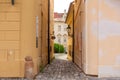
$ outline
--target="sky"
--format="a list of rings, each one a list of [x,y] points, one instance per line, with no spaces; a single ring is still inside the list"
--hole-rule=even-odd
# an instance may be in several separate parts
[[[67,12],[70,4],[70,3],[74,0],[54,0],[54,12],[63,13],[66,8],[66,10]]]

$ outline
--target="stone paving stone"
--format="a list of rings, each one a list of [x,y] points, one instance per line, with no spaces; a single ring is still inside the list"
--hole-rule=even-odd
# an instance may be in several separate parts
[[[99,78],[95,77],[85,76],[79,68],[77,68],[77,66],[73,63],[69,61],[65,60],[55,59],[53,62],[44,69],[43,73],[38,74],[36,78],[36,80],[120,80],[120,78]]]
[[[69,61],[65,60],[55,59],[51,64],[47,65],[43,71],[44,72],[39,73],[34,80],[120,80],[120,78],[100,78],[88,76],[85,76],[79,68],[73,63]],[[28,79],[24,79],[22,78],[23,79],[17,78],[1,78],[0,80],[26,80]]]
[[[45,79],[43,78],[47,76],[45,75],[49,75],[50,76],[46,78],[49,78],[47,80],[51,79],[52,80],[78,80],[80,78],[79,74],[79,70],[78,72],[77,68],[74,67],[74,63],[70,62],[71,61],[63,60],[55,59],[53,62],[44,69],[43,73],[40,73],[36,78],[36,79],[43,80]]]
[[[26,80],[28,79],[20,78],[0,78],[0,80]]]

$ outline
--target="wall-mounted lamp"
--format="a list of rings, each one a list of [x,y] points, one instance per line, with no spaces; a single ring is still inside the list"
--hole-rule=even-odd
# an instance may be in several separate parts
[[[54,30],[53,33],[51,35],[51,39],[54,40],[56,38],[54,34]]]
[[[51,37],[52,41],[53,40],[56,38],[53,34]]]
[[[13,0],[11,0],[11,4],[14,5],[15,1]]]
[[[67,31],[69,34],[71,32],[71,28],[68,24]]]
[[[69,36],[73,36],[71,34],[71,28],[68,24],[67,31]]]

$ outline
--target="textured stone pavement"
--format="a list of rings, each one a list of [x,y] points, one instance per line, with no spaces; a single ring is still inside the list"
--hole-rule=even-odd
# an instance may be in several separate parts
[[[50,64],[46,66],[43,72],[38,74],[38,77],[37,75],[35,80],[120,80],[120,78],[99,78],[95,77],[85,76],[82,72],[75,64],[70,61],[66,61],[68,60],[66,58],[68,57],[64,54],[57,54],[55,55],[57,59],[56,59]],[[60,58],[60,56],[63,57],[65,58]]]
[[[42,74],[41,72],[36,78],[36,80],[80,80],[81,76],[80,72],[72,62],[65,60],[55,59],[51,64],[46,67],[45,68]]]
[[[38,73],[40,74],[36,77],[36,80],[120,80],[120,78],[100,78],[94,77],[86,76],[80,71],[82,70],[79,70],[75,64],[69,61],[57,59],[55,59],[51,64],[46,67],[42,73]]]
[[[39,73],[36,77],[37,78],[33,80],[120,80],[120,78],[101,78],[86,76],[83,74],[79,68],[77,68],[77,66],[73,63],[69,61],[67,61],[66,56],[65,54],[61,54],[60,55],[56,55],[56,58],[58,59],[53,60],[53,62],[45,67],[43,71],[44,72]],[[26,80],[28,79],[20,79],[16,78],[16,79],[15,78],[11,78],[11,79],[9,78],[7,79],[0,79],[1,80]],[[64,58],[62,58],[59,57],[62,55],[62,57],[64,56]]]

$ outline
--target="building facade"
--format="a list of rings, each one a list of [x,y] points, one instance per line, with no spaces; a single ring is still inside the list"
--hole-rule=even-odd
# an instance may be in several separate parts
[[[120,48],[119,41],[120,37],[119,32],[120,32],[119,25],[120,19],[119,15],[120,9],[119,11],[120,1],[118,0],[79,0],[75,0],[74,9],[74,45],[75,43],[74,50],[74,62],[83,70],[85,74],[90,75],[95,75],[99,77],[120,77],[120,63],[119,65],[120,60],[119,55],[120,57]],[[68,15],[70,14],[72,13],[68,13]],[[69,23],[68,24],[69,26]]]
[[[49,32],[50,30],[49,36],[50,34],[50,59],[52,60],[54,57],[54,39],[51,38],[54,36],[54,0],[50,0],[50,28]]]
[[[67,16],[66,11],[63,13],[54,13],[54,32],[56,39],[55,38],[54,43],[57,43],[63,45],[65,49],[66,52],[67,50],[67,43],[68,37],[67,28],[68,26],[65,22],[66,16],[66,14]]]
[[[24,77],[25,69],[25,57],[27,56],[31,56],[33,60],[34,66],[33,70],[34,74],[37,74],[39,72],[40,68],[40,66],[45,66],[48,62],[48,2],[49,4],[48,0],[15,0],[15,2],[14,3],[10,2],[13,0],[0,0],[0,77]]]
[[[82,36],[83,34],[81,30],[82,30],[81,26],[85,26],[83,24],[85,23],[81,22],[83,21],[81,20],[85,18],[83,14],[84,10],[83,12],[84,8],[83,10],[84,6],[84,1],[86,0],[75,0],[74,4],[75,2],[74,9],[74,20],[73,18],[74,22],[74,37],[75,35],[74,40],[75,38],[74,45],[75,43],[74,47],[78,49],[74,51],[74,60],[77,65],[81,68],[85,68],[84,65],[86,65],[85,61],[83,61],[84,59],[83,60],[84,56],[81,54],[84,54],[84,51],[81,49],[85,48],[82,46],[85,44],[82,44],[86,41],[82,42]],[[91,71],[93,72],[96,70]],[[82,4],[83,7],[81,7]],[[82,15],[82,17],[79,16]],[[83,36],[86,37],[86,36],[87,35]]]
[[[73,35],[74,31],[73,33],[74,28],[73,30],[74,26],[74,2],[71,2],[69,8],[69,9],[65,23],[69,24],[68,25],[67,30],[68,28],[68,45],[67,43],[68,47],[68,56],[67,56],[70,61],[71,59],[74,63],[74,58],[73,60],[74,56],[73,58],[74,54],[73,55],[74,51],[74,33]]]

